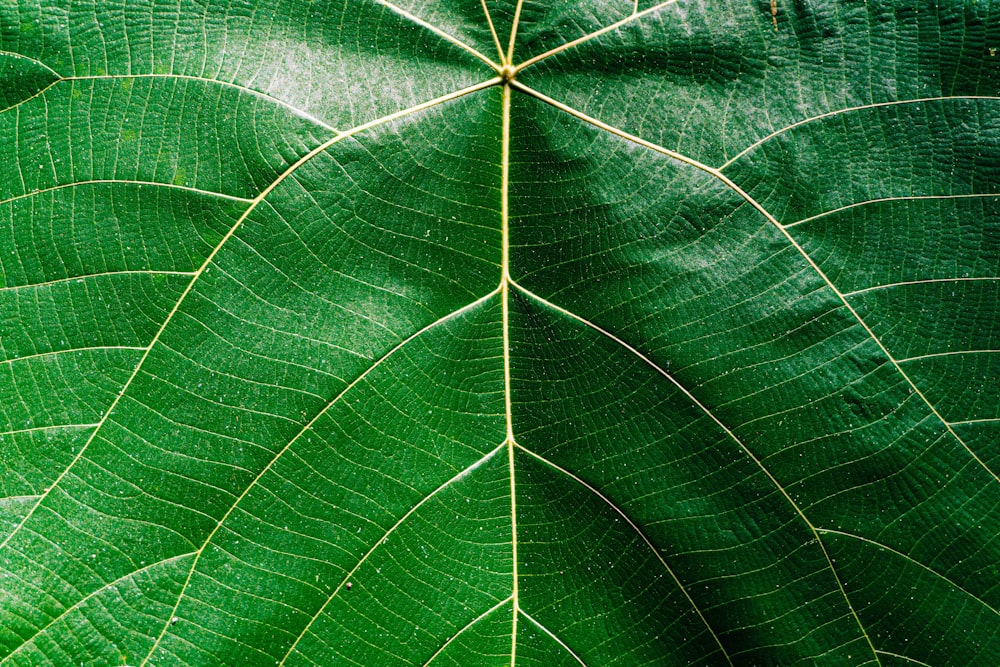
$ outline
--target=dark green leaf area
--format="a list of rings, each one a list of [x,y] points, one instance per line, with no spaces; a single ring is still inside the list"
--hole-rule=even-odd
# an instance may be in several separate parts
[[[80,426],[73,425],[61,427],[33,430],[20,430],[0,436],[0,462],[6,471],[0,483],[0,495],[4,500],[0,502],[4,510],[0,515],[0,533],[5,539],[8,531],[21,521],[39,496],[72,460],[74,443],[85,440],[94,427],[88,424]]]
[[[963,355],[963,372],[955,376],[932,376],[918,368],[930,361],[896,362],[874,337],[882,335],[891,354],[900,335],[939,349],[994,349],[991,323],[959,323],[961,311],[992,312],[992,282],[916,286],[913,293],[977,294],[962,311],[955,309],[955,298],[892,300],[872,292],[844,298],[815,269],[789,236],[710,174],[588,127],[525,97],[514,98],[512,146],[512,271],[516,281],[557,309],[569,311],[669,375],[719,421],[710,427],[727,429],[772,485],[781,488],[799,531],[811,526],[818,541],[837,531],[903,553],[935,573],[964,572],[961,584],[971,597],[991,599],[996,583],[988,577],[992,534],[962,528],[996,512],[995,477],[983,460],[997,460],[985,426],[976,431],[974,446],[958,438],[933,410],[936,400],[944,410],[964,400],[974,415],[994,416],[992,354]],[[547,427],[579,420],[585,410],[568,411],[561,420],[548,414],[534,422]],[[871,613],[852,599],[852,583],[837,576],[864,628]],[[597,398],[606,411],[612,397],[626,395],[623,387]],[[564,444],[572,439],[568,432],[556,431],[547,441]],[[581,432],[605,430],[613,418],[607,416]],[[584,361],[589,379],[605,354]],[[718,466],[707,466],[689,479],[702,479]],[[592,485],[606,492],[607,479],[593,478]],[[925,391],[930,403],[915,391],[908,378]],[[893,595],[907,594],[901,581]],[[892,256],[884,245],[878,256]],[[699,551],[698,564],[710,560]]]
[[[490,667],[505,667],[509,665],[512,646],[511,636],[512,620],[512,601],[507,601],[473,620],[466,626],[443,643],[437,654],[433,658],[433,664],[448,667],[463,667],[470,664],[483,665]],[[566,652],[554,654],[554,660],[542,664],[571,667],[576,664]],[[524,659],[523,642],[519,641],[517,659],[520,664]]]
[[[108,656],[109,663],[134,664],[142,659],[141,649],[149,645],[150,639],[168,619],[173,603],[181,589],[193,558],[191,554],[182,555],[153,563],[145,563],[69,606],[63,607],[53,600],[50,607],[43,607],[29,617],[42,631],[30,631],[14,640],[15,651],[8,654],[4,664],[16,667],[36,667],[43,664],[73,665],[92,661],[95,654]],[[9,644],[11,634],[4,632],[4,643]],[[85,634],[80,634],[78,629],[84,626],[90,630]],[[117,637],[114,642],[107,641],[107,637]]]
[[[14,294],[9,288],[26,288],[33,285],[78,279],[81,284],[95,274],[158,272],[190,273],[196,271],[246,208],[248,202],[220,197],[173,186],[127,182],[101,182],[82,184],[71,184],[14,198],[0,205],[0,264],[5,291],[0,294]]]
[[[925,195],[883,200],[868,200],[844,209],[830,211],[796,225],[789,230],[834,284],[846,294],[920,280],[989,279],[1000,275],[1000,194]]]
[[[362,421],[376,430],[362,451],[387,451],[382,434],[410,447],[421,444],[416,432],[426,428],[437,440],[426,445],[429,460],[414,460],[410,450],[396,462],[416,476],[405,485],[430,494],[441,482],[430,461],[441,461],[446,480],[504,442],[498,263],[497,122],[486,110],[495,109],[496,91],[455,101],[447,110],[462,131],[437,130],[441,108],[407,120],[364,137],[344,139],[277,186],[227,239],[165,325],[165,311],[136,346],[149,345],[149,335],[163,329],[120,401],[89,444],[73,470],[34,512],[8,546],[23,545],[36,556],[24,559],[15,549],[5,550],[3,564],[9,579],[29,582],[51,577],[66,584],[50,604],[40,605],[42,590],[25,586],[0,611],[12,650],[78,605],[135,569],[135,562],[155,563],[193,553],[210,564],[220,559],[210,538],[228,536],[228,521],[244,517],[240,501],[297,442],[302,442],[305,426],[343,397],[356,395],[369,371],[375,379],[422,348],[428,357],[380,382],[396,387],[376,410],[386,425],[371,416]],[[90,388],[109,374],[116,382],[91,399],[77,387],[39,393],[29,426],[97,423],[130,374],[104,361],[91,361],[85,369],[56,375]],[[196,617],[199,600],[215,609],[232,608],[228,599],[212,602],[197,571],[186,583],[194,596],[175,612]],[[384,486],[396,476],[384,472],[360,481],[359,491],[383,504],[399,491]],[[247,628],[265,622],[285,626],[276,601],[247,616]],[[480,322],[464,333],[452,331],[452,355],[441,342],[427,343],[467,317]],[[440,183],[424,191],[409,175],[435,164]],[[37,542],[34,531],[79,533],[71,545]],[[393,524],[364,507],[350,514],[383,532]],[[84,415],[63,414],[75,405],[58,397],[81,395]],[[245,577],[244,591],[281,578]],[[351,569],[331,556],[323,576]],[[71,304],[63,309],[74,322],[90,312]],[[43,380],[41,365],[13,387]],[[225,655],[241,643],[223,642],[228,648],[206,647],[207,653]],[[469,161],[491,162],[494,172],[467,169]],[[127,368],[134,368],[144,352],[130,348]],[[172,610],[152,610],[166,628]],[[413,205],[426,211],[422,219],[404,215]],[[55,356],[47,364],[70,364],[71,356]],[[301,614],[314,614],[321,604],[313,600]],[[128,274],[109,278],[135,281],[149,278]],[[92,322],[87,331],[115,332]],[[8,421],[19,426],[26,418],[12,413]],[[351,262],[328,263],[337,252]],[[51,411],[40,410],[44,399],[54,403]],[[78,284],[71,281],[55,285],[65,290]],[[245,594],[259,602],[261,591]],[[406,495],[406,508],[419,500]],[[23,411],[20,401],[4,403]],[[147,638],[149,650],[159,631]],[[313,581],[303,587],[324,590]],[[306,562],[324,563],[313,554]]]
[[[491,610],[510,607],[504,602],[511,596],[510,521],[510,481],[505,448],[500,446],[434,491],[432,496],[401,521],[400,525],[379,543],[369,558],[351,576],[351,590],[341,589],[305,633],[287,664],[321,666],[348,659],[363,664],[396,665],[425,664],[448,640]],[[510,643],[508,614],[507,619],[507,649]],[[395,600],[390,608],[384,601]]]
[[[966,589],[942,568],[928,569],[919,561],[897,551],[850,536],[830,533],[826,538],[831,555],[858,607],[863,621],[880,650],[900,655],[920,655],[925,664],[989,664],[1000,651],[1000,634],[996,622],[997,608],[995,591],[990,595],[993,605]],[[995,563],[984,565],[995,590],[998,575]]]
[[[327,131],[271,102],[230,87],[212,86],[210,82],[186,79],[126,77],[68,80],[17,108],[19,112],[0,115],[0,151],[9,158],[0,163],[0,197],[6,198],[48,188],[98,180],[124,180],[191,187],[211,193],[247,198],[255,196],[320,139],[330,135]]]
[[[931,6],[908,3],[807,3],[776,0],[776,30],[767,1],[730,0],[722,3],[671,2],[644,17],[548,58],[524,71],[522,81],[573,107],[652,142],[681,152],[717,168],[759,140],[808,119],[860,106],[926,98],[976,95],[995,96],[1000,89],[1000,57],[988,57],[1000,36],[997,29],[1000,7],[986,3],[943,3]],[[914,128],[900,127],[902,136],[916,135]]]
[[[43,64],[28,57],[14,53],[1,53],[0,58],[0,111],[6,110],[19,104],[38,94],[59,79],[58,75]]]
[[[671,662],[665,647],[685,644],[683,661],[698,652],[701,661],[726,661],[721,647],[754,662],[784,662],[796,655],[821,656],[837,647],[862,655],[867,648],[814,534],[785,495],[738,443],[656,368],[598,331],[527,298],[519,298],[512,318],[520,343],[513,358],[517,442],[552,465],[522,455],[519,459],[519,529],[526,536],[518,551],[528,577],[523,587],[523,608],[582,654],[586,663],[622,660],[622,664]],[[789,627],[808,628],[792,646],[777,646],[777,637]],[[592,645],[592,637],[619,637],[610,645]],[[634,652],[618,659],[619,644],[635,647]],[[588,368],[588,384],[579,386],[580,368]],[[753,653],[749,646],[768,646]]]
[[[578,657],[556,638],[536,625],[522,614],[518,620],[519,625],[518,629],[517,664],[529,667],[577,667],[580,663]],[[508,663],[499,663],[505,665]]]
[[[1000,107],[994,99],[945,99],[904,102],[835,114],[792,128],[748,151],[724,171],[781,222],[790,225],[844,207],[877,200],[930,196],[995,195],[1000,191],[1000,168],[996,167],[1000,137]]]
[[[1000,656],[1000,5],[991,2],[860,0],[12,0],[0,3],[0,667],[266,667],[778,665],[996,667]]]

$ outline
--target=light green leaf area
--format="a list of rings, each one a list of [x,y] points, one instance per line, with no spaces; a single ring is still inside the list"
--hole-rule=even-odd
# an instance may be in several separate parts
[[[996,666],[1000,650],[1000,6],[986,2],[799,1],[251,0],[13,0],[0,6],[0,666],[534,666],[771,665]]]

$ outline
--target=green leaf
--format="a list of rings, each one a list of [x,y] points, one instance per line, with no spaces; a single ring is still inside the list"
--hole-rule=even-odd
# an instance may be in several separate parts
[[[0,10],[0,666],[369,665],[996,665],[1000,660],[1000,6],[986,2],[747,1],[253,0],[19,0]]]

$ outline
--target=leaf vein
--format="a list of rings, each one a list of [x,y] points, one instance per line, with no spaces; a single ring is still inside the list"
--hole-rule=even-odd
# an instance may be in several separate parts
[[[579,664],[583,667],[587,667],[586,664],[579,655],[568,646],[564,641],[542,624],[535,619],[525,611],[519,609],[519,613],[523,616],[557,643]]]
[[[499,290],[497,289],[481,298],[431,323],[400,342],[378,359],[333,398],[280,449],[235,500],[227,511],[219,520],[198,549],[187,578],[175,602],[173,616],[179,607],[202,554],[218,531],[240,503],[276,463],[292,446],[305,433],[345,395],[362,381],[373,371],[400,349],[429,330],[465,313],[495,296]],[[168,623],[161,631],[142,664],[145,665],[157,648],[169,629]]]
[[[940,96],[876,103],[838,109],[800,120],[775,131],[752,144],[735,155],[717,168],[718,172],[723,170],[745,155],[766,142],[800,126],[842,114],[871,109],[942,101],[965,100],[977,100],[1000,101],[1000,97],[992,96],[968,95],[958,95],[956,96]]]
[[[419,508],[438,493],[457,481],[467,476],[493,458],[497,453],[506,449],[506,441],[492,450],[484,456],[445,482],[431,492],[414,505],[374,543],[353,568],[346,574],[341,582],[331,593],[326,600],[315,613],[291,645],[277,667],[282,667],[315,622],[338,593],[360,567],[384,541],[390,535]]]
[[[870,648],[874,653],[874,646],[852,605],[841,580],[826,549],[816,529],[790,495],[755,454],[737,437],[733,431],[720,420],[683,385],[649,358],[623,340],[606,330],[574,313],[548,301],[511,281],[521,292],[540,303],[581,323],[614,341],[646,363],[670,382],[719,427],[744,451],[780,492],[813,534],[824,555],[842,596]],[[722,645],[717,636],[715,641]],[[694,601],[688,596],[693,606]],[[679,580],[674,576],[679,585]]]
[[[981,604],[995,615],[1000,616],[1000,611],[990,605],[985,601],[970,592],[960,585],[950,579],[945,575],[913,558],[883,543],[858,535],[834,529],[818,528],[819,532],[837,535],[861,541],[892,553],[934,575]]]
[[[193,275],[187,286],[162,323],[130,376],[106,410],[97,426],[74,458],[44,494],[0,544],[0,550],[5,548],[26,523],[49,494],[84,455],[96,435],[106,422],[140,370],[162,334],[200,277],[212,262],[217,254],[255,208],[282,182],[300,167],[338,142],[360,132],[409,115],[497,84],[501,79],[494,78],[365,123],[338,134],[310,151],[290,166],[256,196],[244,212],[206,258],[201,266]]]
[[[457,632],[455,633],[447,640],[443,644],[421,667],[427,667],[452,643],[465,632],[486,617],[507,603],[512,601],[513,596],[508,596],[506,599],[502,600],[478,616],[471,620]]]

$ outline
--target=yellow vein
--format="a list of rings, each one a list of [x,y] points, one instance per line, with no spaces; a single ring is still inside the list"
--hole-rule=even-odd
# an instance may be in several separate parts
[[[412,507],[372,545],[353,568],[349,571],[323,604],[315,613],[291,645],[277,667],[282,667],[308,632],[312,625],[320,616],[337,594],[367,560],[377,548],[385,542],[386,538],[390,535],[424,504],[441,491],[458,481],[466,477],[487,462],[506,446],[502,444],[442,484]],[[498,607],[508,600],[504,600]]]
[[[668,156],[674,159],[706,172],[717,177],[721,175],[717,170],[687,156],[663,147],[605,123],[529,87],[516,80],[512,80],[509,85],[591,125],[632,142]]]
[[[853,296],[876,290],[880,290],[912,285],[918,285],[938,283],[959,282],[994,281],[1000,280],[1000,277],[995,277],[987,276],[985,277],[967,277],[945,278],[916,280],[877,285],[870,287],[844,293],[845,297]]]
[[[502,111],[501,174],[501,214],[502,236],[501,280],[502,302],[502,333],[506,434],[506,444],[508,456],[509,486],[511,510],[512,588],[512,608],[511,667],[516,665],[518,599],[518,541],[514,455],[514,436],[512,422],[509,319],[509,289],[511,283],[509,269],[509,199],[510,105],[511,91],[510,86],[505,84],[503,88]]]
[[[0,432],[0,437],[15,435],[26,433],[38,432],[50,430],[79,428],[80,429],[90,428],[98,426],[98,423],[77,424],[63,424],[37,427]]]
[[[510,391],[509,338],[509,306],[508,289],[510,281],[509,262],[509,152],[510,130],[510,87],[506,84],[503,88],[502,117],[501,180],[501,216],[502,238],[501,275],[501,287],[503,299],[503,332],[506,432],[508,440],[513,440],[512,415]]]
[[[0,50],[0,56],[9,56],[29,61],[41,66],[59,78],[61,75],[42,61],[38,59],[22,54],[15,52],[4,50]]]
[[[513,64],[513,56],[517,32],[519,25],[520,18],[523,6],[523,0],[518,0],[516,5],[513,19],[511,29],[506,57],[506,64]],[[513,663],[510,667],[514,667]]]
[[[16,108],[42,95],[50,89],[62,82],[61,78],[53,81],[33,94],[12,104],[7,107],[0,109],[0,114]]]
[[[483,11],[490,30],[491,35],[499,56],[501,66],[507,64],[506,57],[502,47],[497,33],[485,0],[480,0]]]
[[[91,346],[52,351],[22,356],[4,360],[0,360],[0,365],[11,364],[18,362],[78,352],[116,350],[142,351],[146,347],[115,345],[108,346]]]
[[[897,550],[884,544],[862,536],[833,529],[829,529],[819,528],[820,533],[832,534],[861,541],[881,549],[892,553],[932,574],[956,589],[964,593],[974,600],[980,603],[995,615],[1000,616],[1000,612],[986,602],[951,580],[949,578],[924,564]]]
[[[812,533],[824,555],[825,559],[851,614],[873,652],[874,646],[852,605],[837,571],[816,528],[789,494],[763,463],[735,434],[732,430],[716,417],[714,413],[669,373],[664,370],[651,359],[622,339],[580,316],[553,303],[517,284],[513,283],[518,290],[541,304],[565,315],[587,326],[617,343],[643,361],[670,382],[734,441],[768,478],[774,486],[779,491]]]
[[[29,637],[23,640],[21,644],[0,661],[0,665],[4,664],[19,652],[30,644],[38,637],[55,624],[91,599],[103,592],[116,587],[135,576],[159,566],[194,555],[193,551],[161,560],[128,573],[96,589],[56,616],[52,620]]]
[[[42,61],[19,53],[4,50],[0,50],[0,55],[13,57],[29,61],[41,66],[54,75],[57,78],[30,96],[0,110],[0,114],[4,112],[19,106],[39,96],[60,82],[64,77]]]
[[[0,502],[18,502],[37,499],[39,494],[26,494],[24,495],[20,495],[8,496],[0,497]]]
[[[374,2],[383,6],[395,13],[420,26],[430,31],[436,35],[471,54],[488,65],[498,73],[501,71],[501,66],[495,63],[487,57],[471,46],[413,14],[387,0],[374,0]]]
[[[120,270],[89,274],[84,274],[57,279],[39,283],[31,283],[20,285],[13,285],[4,287],[0,287],[0,292],[5,292],[39,288],[68,283],[80,282],[94,278],[98,278],[111,276],[134,275],[194,276],[196,273],[192,271],[143,270]]]
[[[135,185],[139,187],[145,186],[181,190],[217,197],[249,204],[252,199],[187,186],[147,181],[120,179],[95,179],[62,184],[33,191],[0,200],[0,205],[54,191],[86,185],[107,184],[114,184]]]
[[[1000,198],[1000,193],[974,193],[972,194],[942,195],[918,195],[887,197],[857,202],[826,211],[791,223],[785,224],[784,227],[789,228],[844,211],[873,204],[901,201],[947,200],[982,198]]]
[[[991,354],[1000,353],[1000,350],[992,349],[978,349],[974,350],[965,350],[945,352],[925,354],[906,358],[899,359],[899,364],[926,359],[962,355]]]
[[[798,252],[841,302],[870,337],[911,388],[946,429],[967,452],[995,481],[1000,482],[1000,477],[965,443],[911,379],[877,336],[848,301],[844,294],[833,283],[812,258],[771,213],[733,181],[719,170],[704,164],[694,159],[648,141],[600,121],[517,82],[512,80],[509,84],[579,119],[629,141],[646,147],[694,167],[716,178],[736,193],[770,222]]]
[[[272,458],[247,486],[218,521],[197,551],[186,579],[179,593],[170,617],[175,615],[193,576],[201,556],[214,537],[231,515],[250,492],[296,442],[312,428],[314,424],[365,378],[399,350],[418,337],[446,322],[456,318],[494,297],[500,291],[496,289],[488,294],[450,313],[427,325],[398,343],[361,373],[333,398],[294,435]],[[147,663],[169,628],[169,623],[164,627],[143,663]]]
[[[939,96],[869,104],[839,109],[821,114],[798,121],[775,131],[750,145],[735,155],[718,168],[721,171],[743,156],[750,152],[762,144],[778,136],[798,127],[812,122],[847,113],[864,110],[896,106],[954,100],[977,100],[1000,101],[1000,97],[968,95],[969,96]]]
[[[235,89],[281,106],[298,116],[332,132],[337,132],[335,128],[304,110],[262,91],[257,90],[234,82],[198,76],[172,73],[144,73],[140,74],[114,74],[74,76],[62,77],[61,81],[75,81],[127,79],[166,79],[185,80],[204,83]]]
[[[895,658],[901,659],[911,663],[925,667],[932,667],[931,665],[922,661],[899,654],[883,650],[877,650],[877,653]]]
[[[595,487],[573,473],[542,456],[520,445],[516,445],[519,449],[546,465],[569,477],[599,498],[626,522],[647,546],[676,584],[717,644],[728,664],[734,665],[721,641],[686,588],[663,557],[659,550],[636,523],[610,499]]]
[[[531,616],[522,610],[520,613],[528,620],[556,642],[583,667],[587,667],[586,663],[567,645],[557,636],[546,627]]]
[[[263,92],[236,83],[199,76],[167,73],[151,73],[147,74],[122,74],[88,75],[60,77],[30,96],[0,110],[0,114],[20,106],[40,96],[58,84],[66,82],[108,79],[123,79],[156,78],[190,80],[210,84],[233,88],[276,104],[285,108],[298,116],[332,132],[336,132],[335,128],[305,111],[287,102]]]
[[[536,56],[516,66],[515,72],[518,72],[540,61],[580,44],[591,40],[625,25],[645,17],[679,1],[677,0],[667,0],[644,10],[635,12],[627,17],[589,34],[580,37]]]
[[[218,253],[256,207],[281,183],[303,165],[338,142],[355,134],[497,84],[501,80],[497,77],[487,81],[443,96],[355,127],[339,134],[320,145],[292,164],[257,196],[207,257],[195,273],[159,328],[132,372],[86,441],[68,465],[42,495],[40,499],[0,544],[0,549],[4,548],[26,523],[52,490],[57,487],[69,472],[85,454],[96,435],[101,429],[139,372],[151,351],[191,290]]]
[[[1000,422],[1000,418],[983,418],[981,419],[976,419],[956,421],[951,422],[952,425],[963,425],[983,423]]]
[[[421,667],[427,667],[454,641],[466,631],[475,625],[483,619],[498,609],[512,600],[512,596],[501,601],[489,609],[473,619],[457,632],[450,637]]]

